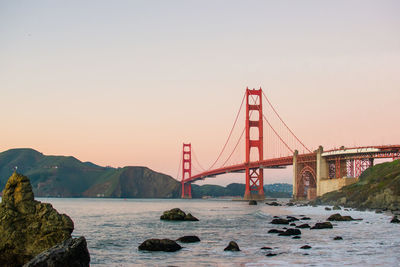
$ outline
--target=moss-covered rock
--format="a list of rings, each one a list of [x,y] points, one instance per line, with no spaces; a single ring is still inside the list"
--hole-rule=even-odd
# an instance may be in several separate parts
[[[176,208],[166,211],[163,212],[163,215],[160,216],[160,219],[163,220],[183,221],[198,221],[198,219],[191,214],[190,213],[186,214],[185,212],[178,208]]]
[[[0,206],[0,266],[20,266],[27,262],[38,254],[46,250],[71,237],[74,225],[71,219],[66,214],[60,214],[53,208],[51,204],[42,203],[34,200],[34,196],[30,182],[28,178],[15,172],[8,180],[3,193],[3,197]]]

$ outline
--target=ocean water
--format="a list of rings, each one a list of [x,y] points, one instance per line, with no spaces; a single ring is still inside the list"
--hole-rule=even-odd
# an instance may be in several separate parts
[[[42,198],[41,202],[49,202],[60,212],[68,214],[76,224],[73,236],[85,235],[91,257],[91,266],[400,266],[400,225],[390,223],[391,216],[372,212],[346,211],[338,211],[343,215],[350,215],[354,218],[362,218],[362,221],[344,222],[335,222],[333,229],[316,230],[302,229],[301,240],[267,233],[271,228],[283,228],[283,226],[269,224],[274,216],[293,216],[306,215],[312,219],[304,222],[311,225],[323,221],[337,211],[327,211],[322,207],[274,207],[263,204],[251,207],[245,202],[225,200],[137,199],[70,199]],[[197,235],[202,241],[198,243],[182,244],[183,249],[174,253],[138,251],[138,246],[145,240],[151,238],[163,238],[176,239],[185,235]],[[161,212],[176,207],[191,213],[198,218],[200,222],[176,222],[160,221]],[[223,252],[230,240],[236,241],[240,247],[241,252]],[[343,236],[343,241],[333,241],[334,236]],[[311,249],[307,250],[299,249],[304,245],[311,245]],[[267,257],[266,253],[277,253],[275,257]],[[273,248],[272,250],[260,250],[265,246]]]

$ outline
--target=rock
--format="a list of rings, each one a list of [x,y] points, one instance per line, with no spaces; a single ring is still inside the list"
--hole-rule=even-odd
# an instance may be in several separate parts
[[[322,223],[317,223],[312,227],[310,228],[313,229],[329,229],[333,228],[333,225],[329,222],[324,222]]]
[[[391,223],[400,223],[400,221],[397,216],[394,216],[390,222]]]
[[[332,210],[341,210],[341,209],[338,205],[334,205],[336,206],[333,206]]]
[[[289,202],[285,205],[288,206],[294,206],[294,203],[290,202]]]
[[[181,249],[182,247],[174,241],[169,239],[149,239],[145,241],[137,248],[140,250],[155,251],[174,252]]]
[[[336,236],[336,238],[335,236],[333,240],[342,240],[344,239],[340,236]]]
[[[305,245],[300,248],[301,249],[311,249],[312,247],[308,245]]]
[[[287,216],[287,219],[291,222],[295,221],[299,221],[300,220],[295,217],[291,216]]]
[[[297,235],[301,235],[301,231],[298,229],[292,228],[287,229],[285,232],[282,233],[279,233],[279,236],[288,236]]]
[[[282,233],[285,231],[274,229],[272,229],[267,232],[269,233]]]
[[[300,239],[302,237],[300,236],[293,236],[292,239]]]
[[[69,267],[89,267],[90,257],[87,247],[86,239],[83,236],[78,238],[70,238],[59,244],[41,253],[24,265],[23,267],[37,267],[46,266]]]
[[[346,208],[345,210],[344,208],[344,211],[348,211],[350,210]]]
[[[375,210],[375,213],[378,214],[382,214],[383,212],[383,210],[382,209],[379,209]]]
[[[311,218],[309,217],[302,217],[301,220],[311,220]]]
[[[296,228],[310,228],[310,225],[308,224],[303,224],[296,226]]]
[[[230,242],[226,248],[225,247],[224,251],[240,251],[238,244],[234,241],[230,241]]]
[[[272,250],[272,248],[270,247],[263,247],[260,249],[265,250]]]
[[[74,227],[72,220],[66,214],[60,214],[53,208],[51,204],[41,202],[34,200],[34,196],[30,182],[27,177],[15,172],[8,180],[3,192],[2,201],[0,205],[0,266],[21,266],[26,263],[40,253],[70,238]]]
[[[184,218],[185,221],[200,221],[190,213],[188,213]]]
[[[175,241],[178,241],[184,243],[189,243],[200,242],[200,241],[199,237],[195,236],[184,236],[179,238]]]
[[[271,224],[282,224],[287,225],[289,224],[289,220],[280,218],[275,218],[277,219],[273,219],[271,222]]]
[[[168,211],[164,211],[163,215],[160,216],[160,219],[162,220],[166,220],[185,221],[198,221],[198,219],[190,214],[190,213],[187,214],[180,209],[179,208],[175,208]]]
[[[290,223],[289,227],[290,226],[296,226],[296,224],[294,223]]]
[[[249,203],[249,205],[257,205],[257,201],[255,200],[250,200]]]
[[[361,220],[363,219],[354,219],[350,216],[342,216],[338,213],[336,214],[334,214],[330,216],[327,220],[330,221],[348,221]]]
[[[274,201],[269,203],[268,202],[265,204],[272,206],[280,206],[282,205]]]
[[[325,210],[330,211],[331,209],[332,208],[326,207],[325,206]]]
[[[276,256],[278,254],[273,253],[269,253],[265,255],[268,257]]]

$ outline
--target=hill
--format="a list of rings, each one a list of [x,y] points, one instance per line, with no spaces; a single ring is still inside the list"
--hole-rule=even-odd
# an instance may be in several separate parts
[[[125,197],[129,198],[148,197],[178,197],[180,194],[180,183],[171,177],[167,175],[155,172],[148,168],[144,167],[128,167],[120,168],[102,167],[89,162],[82,162],[73,157],[59,156],[47,156],[32,149],[12,149],[4,152],[0,153],[0,189],[3,189],[7,180],[16,168],[21,173],[29,177],[36,196],[47,197],[95,197],[99,196],[106,197]]]
[[[341,190],[330,192],[315,200],[316,204],[326,204],[335,205],[335,204],[358,208],[385,209],[400,210],[400,160],[395,160],[395,161],[379,164],[369,168],[361,175],[357,183],[344,187]]]

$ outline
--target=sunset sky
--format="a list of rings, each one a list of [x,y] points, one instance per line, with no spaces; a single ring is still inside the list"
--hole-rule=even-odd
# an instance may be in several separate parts
[[[308,147],[314,149],[321,145],[328,149],[332,147],[386,144],[400,144],[400,1],[375,0],[311,1],[160,1],[50,1],[0,1],[0,151],[16,148],[29,147],[49,155],[72,155],[83,161],[90,161],[103,166],[147,166],[154,170],[176,177],[183,142],[191,142],[199,159],[205,167],[211,165],[222,148],[234,120],[246,87],[257,88],[261,86],[287,124]],[[290,169],[266,172],[267,182],[292,182]],[[244,178],[227,176],[204,182],[223,184],[231,182],[244,182]],[[239,131],[244,125],[244,120],[239,119]]]

